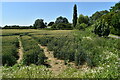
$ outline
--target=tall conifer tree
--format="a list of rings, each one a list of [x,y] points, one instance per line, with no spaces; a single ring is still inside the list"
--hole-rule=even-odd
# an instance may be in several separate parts
[[[75,27],[77,23],[77,7],[75,3],[74,7],[73,12],[74,10],[73,15],[73,27]]]

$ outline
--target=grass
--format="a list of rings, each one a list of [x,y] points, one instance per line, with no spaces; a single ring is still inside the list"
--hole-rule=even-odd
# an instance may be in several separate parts
[[[2,34],[0,35],[4,36],[8,36],[17,35],[21,35],[19,34],[25,35],[29,33],[31,33],[36,31],[38,30],[32,29],[28,29],[30,30],[24,29],[5,29],[1,30]]]
[[[37,66],[33,64],[32,64],[28,66],[23,66],[19,64],[17,64],[12,67],[2,67],[3,71],[3,77],[2,75],[3,80],[5,78],[52,78],[51,75],[51,71],[50,71],[44,66],[43,65],[39,66],[37,64]]]

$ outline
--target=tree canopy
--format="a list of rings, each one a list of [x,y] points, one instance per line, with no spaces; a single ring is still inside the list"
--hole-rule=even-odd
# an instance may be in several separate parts
[[[89,20],[88,16],[83,16],[85,15],[80,14],[78,19],[78,23],[81,24],[83,23],[88,24]]]
[[[94,21],[98,19],[103,15],[107,14],[109,11],[105,10],[101,11],[99,11],[98,13],[98,11],[93,14],[90,18]]]
[[[54,29],[72,29],[72,27],[70,23],[69,23],[67,18],[61,16],[57,18],[55,22],[52,26],[51,28]]]
[[[77,7],[75,3],[73,10],[73,27],[75,27],[77,23]]]
[[[55,24],[62,23],[69,23],[67,18],[61,16],[57,18],[55,22]]]
[[[50,26],[51,26],[55,23],[53,22],[51,22],[47,25]]]
[[[110,12],[115,12],[120,11],[120,2],[119,2],[114,5],[116,6],[112,6],[110,10]]]
[[[44,24],[44,20],[42,19],[37,19],[34,24],[34,26],[36,29],[41,28],[45,28],[47,26]]]

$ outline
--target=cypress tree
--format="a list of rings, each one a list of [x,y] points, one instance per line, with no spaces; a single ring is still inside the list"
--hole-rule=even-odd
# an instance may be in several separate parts
[[[74,7],[73,12],[74,10],[73,15],[73,27],[75,27],[77,23],[77,7],[75,3]]]

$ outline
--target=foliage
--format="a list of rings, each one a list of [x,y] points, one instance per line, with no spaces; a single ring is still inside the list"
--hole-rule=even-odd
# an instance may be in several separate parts
[[[76,31],[74,36],[72,33],[67,34],[60,34],[62,33],[55,34],[51,33],[54,31],[50,32],[47,33],[47,34],[40,37],[33,35],[31,36],[36,40],[40,42],[41,44],[44,43],[43,45],[47,45],[48,49],[52,51],[54,51],[54,57],[58,58],[59,59],[64,59],[66,61],[73,61],[77,64],[75,65],[82,65],[86,62],[88,66],[92,67],[92,69],[85,69],[88,71],[83,71],[82,73],[84,74],[80,75],[81,71],[74,69],[75,68],[69,70],[69,69],[64,71],[66,72],[59,74],[58,77],[68,78],[72,77],[77,78],[111,78],[117,78],[118,76],[118,70],[117,72],[118,66],[117,68],[118,60],[118,55],[117,55],[119,52],[119,46],[117,46],[119,42],[117,39],[102,38],[95,36],[97,35],[92,34],[88,31]],[[60,36],[57,36],[58,35]],[[96,73],[93,73],[94,72]]]
[[[120,0],[119,2],[114,5],[116,6],[112,6],[110,10],[110,12],[115,12],[120,11]]]
[[[64,23],[69,23],[67,18],[61,16],[57,18],[55,22],[55,24]]]
[[[76,25],[76,29],[82,30],[86,30],[84,29],[88,26],[84,23],[80,24],[78,24]]]
[[[51,22],[47,25],[50,26],[51,26],[55,23],[53,22]]]
[[[14,36],[4,36],[6,37],[2,37],[2,60],[3,58],[2,63],[4,65],[11,66],[15,64],[17,60],[18,56],[17,53],[18,55],[18,50],[17,52],[19,45],[18,39]]]
[[[52,78],[51,75],[51,71],[48,70],[45,66],[41,65],[40,66],[32,64],[29,66],[24,66],[20,64],[17,64],[12,67],[4,67],[6,66],[2,67],[3,71],[3,76],[2,77],[3,79],[6,78],[4,79],[9,78],[13,78],[11,79],[16,78],[30,78],[28,79],[33,78],[31,79],[36,78]]]
[[[68,29],[72,29],[72,27],[70,23],[68,22],[67,18],[61,16],[57,18],[55,22],[55,24],[53,24],[51,28],[54,29],[58,30],[63,29],[61,30]]]
[[[95,28],[94,30],[95,34],[96,34],[101,37],[101,36],[105,36],[105,37],[109,35],[110,31],[108,23],[103,19],[101,20],[99,20],[94,24]]]
[[[51,28],[53,29],[62,30],[67,30],[72,29],[72,25],[70,23],[64,24],[66,23],[59,23],[57,24],[53,24]]]
[[[41,28],[45,28],[46,26],[43,21],[45,20],[42,19],[37,19],[34,24],[35,29]]]
[[[88,16],[85,16],[81,14],[80,16],[79,14],[78,22],[77,20],[78,24],[82,24],[83,23],[88,24],[89,23],[89,19]]]
[[[23,26],[15,25],[9,26],[11,25],[7,26],[9,25],[4,25],[6,26],[2,27],[2,29],[33,29],[33,26],[32,25],[28,26]]]
[[[93,14],[92,15],[90,18],[93,22],[100,18],[102,16],[108,13],[110,11],[104,10],[103,11],[99,11],[98,13],[98,11]]]
[[[76,63],[77,66],[78,64],[79,69],[75,68],[71,68],[71,66],[70,66],[64,71],[57,76],[53,76],[55,75],[53,74],[43,66],[35,65],[31,65],[27,66],[23,65],[19,65],[17,64],[12,67],[8,67],[4,66],[3,69],[3,78],[115,78],[115,79],[119,77],[118,66],[119,62],[118,58],[119,60],[120,46],[117,45],[120,43],[120,39],[108,38],[99,37],[92,33],[91,32],[89,28],[88,30],[89,26],[85,31],[71,30],[37,30],[32,32],[28,32],[31,37],[26,36],[22,36],[22,42],[25,41],[24,43],[26,46],[23,45],[24,50],[28,50],[28,54],[29,53],[36,51],[40,51],[37,49],[36,50],[33,48],[37,46],[37,42],[43,45],[45,45],[47,46],[49,50],[53,51],[54,56],[59,59],[63,59],[65,61]],[[34,62],[34,56],[33,54],[33,58],[31,58]],[[31,38],[34,38],[36,41],[35,41]],[[31,47],[31,46],[36,45],[33,47]],[[39,57],[40,59],[42,58],[40,57]],[[41,53],[40,56],[42,55]],[[25,75],[22,74],[24,73]],[[29,42],[29,46],[28,44]]]
[[[119,27],[120,23],[120,11],[116,13],[112,16],[111,23],[112,27],[113,25],[113,29],[115,29],[115,31],[111,32],[118,35],[120,35],[120,25]]]
[[[110,12],[107,11],[105,10],[105,11],[100,11],[100,12],[97,12],[91,16],[91,21],[96,22],[97,19],[99,21],[99,18],[100,20],[104,20],[107,23],[110,29],[110,33],[112,33],[112,34],[120,35],[119,31],[120,32],[119,30],[120,30],[120,28],[119,28],[120,18],[119,15],[120,15],[120,2],[116,3],[115,6],[111,7]],[[106,29],[107,30],[106,33],[108,33],[109,31],[108,29]],[[94,25],[96,25],[96,23]],[[101,33],[102,34],[103,31]],[[103,22],[103,21],[100,21]],[[106,27],[106,28],[108,28]],[[99,26],[98,26],[99,27]],[[100,29],[99,29],[100,30]],[[97,31],[98,32],[98,31]],[[108,34],[107,35],[108,35]],[[101,36],[101,35],[100,35]]]
[[[100,38],[99,40],[97,36],[96,38],[93,42],[92,39],[94,36],[95,38],[95,34],[92,38],[88,37],[85,37],[84,39],[83,35],[86,36],[88,35],[89,36],[88,34],[92,34],[89,32],[81,32],[80,34],[80,32],[76,34],[79,36],[75,36],[75,39],[73,35],[74,34],[65,35],[65,34],[60,36],[60,34],[60,33],[55,35],[55,34],[53,35],[52,33],[52,36],[46,35],[39,37],[33,35],[32,37],[35,37],[33,38],[40,42],[40,44],[47,46],[49,50],[54,51],[54,56],[58,58],[58,59],[62,59],[70,61],[75,61],[77,66],[79,64],[80,66],[83,62],[87,62],[89,66],[95,66],[99,65],[98,61],[101,60],[97,58],[100,57],[97,55],[101,55],[99,54],[103,53],[101,50],[104,45],[105,41],[104,39],[101,40]],[[106,46],[109,44],[105,44]],[[96,46],[100,46],[100,48],[98,47]],[[103,42],[101,41],[104,40]],[[59,36],[57,36],[58,34]],[[92,44],[92,48],[91,46]],[[81,55],[81,59],[80,57]],[[100,45],[101,44],[103,45]]]
[[[73,27],[75,27],[77,23],[77,7],[75,3],[73,10]]]
[[[23,60],[23,64],[28,65],[33,64],[31,63],[39,65],[44,64],[45,56],[42,49],[38,46],[37,42],[32,39],[31,37],[27,36],[22,36],[22,38],[21,38],[24,51]]]
[[[113,26],[111,24],[112,16],[116,13],[112,12],[110,12],[107,14],[102,16],[100,19],[104,19],[108,24],[108,25]]]

